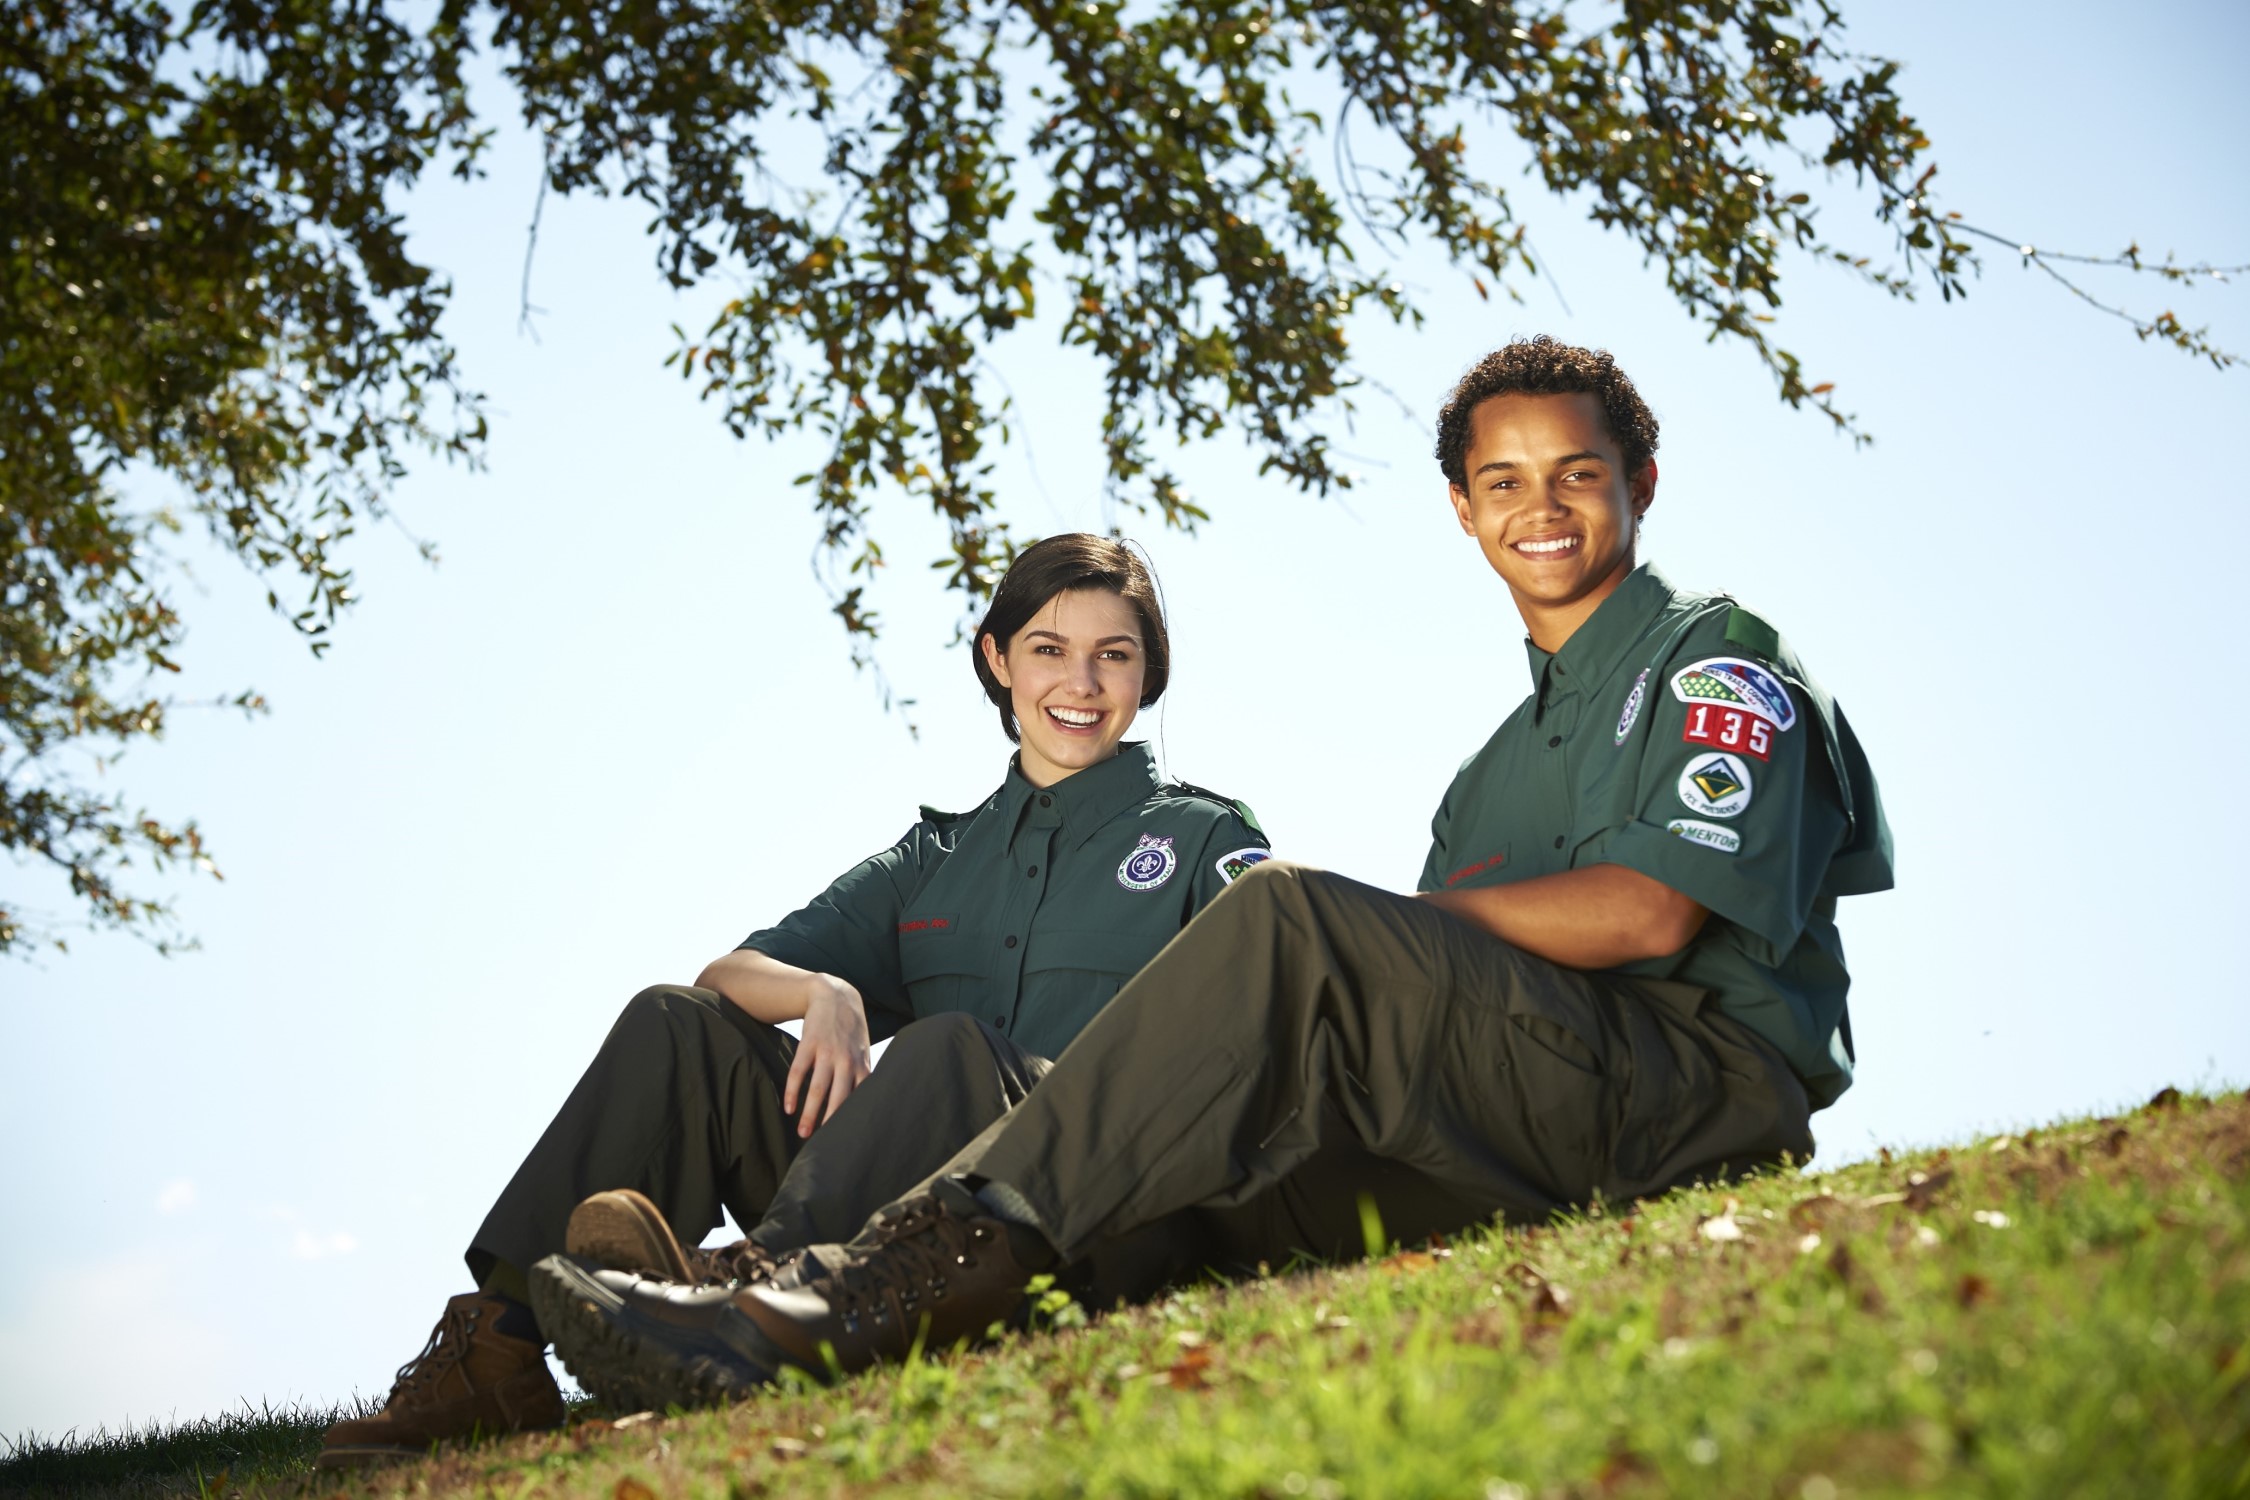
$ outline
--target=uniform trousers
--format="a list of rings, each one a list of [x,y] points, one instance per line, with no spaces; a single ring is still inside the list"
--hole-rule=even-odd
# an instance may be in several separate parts
[[[1533,1224],[1598,1197],[1617,1203],[1812,1152],[1807,1095],[1778,1050],[1691,986],[1565,968],[1517,949],[1423,902],[1298,864],[1260,863],[1199,914],[1079,1035],[1028,1098],[984,1130],[939,1175],[1014,1190],[985,1198],[1031,1214],[1066,1262],[1083,1260],[1189,1214],[1237,1265],[1362,1251],[1362,1202],[1371,1200],[1387,1233],[1406,1242],[1495,1218]]]
[[[478,1285],[508,1285],[544,1256],[562,1251],[569,1215],[595,1191],[634,1187],[658,1205],[681,1243],[693,1247],[721,1222],[722,1206],[762,1246],[774,1254],[847,1238],[879,1207],[929,1177],[978,1132],[1024,1099],[1051,1065],[967,1014],[944,1014],[912,1022],[895,1034],[877,1069],[803,1142],[781,1100],[796,1041],[708,989],[658,985],[630,1000],[587,1070],[491,1209],[465,1256]]]

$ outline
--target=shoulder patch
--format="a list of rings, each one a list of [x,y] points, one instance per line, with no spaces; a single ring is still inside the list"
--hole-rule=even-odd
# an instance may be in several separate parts
[[[1194,784],[1176,780],[1166,784],[1169,790],[1222,805],[1233,811],[1250,830],[1264,838],[1266,834],[1249,805],[1242,801]]]
[[[1739,605],[1734,605],[1729,613],[1725,636],[1728,643],[1772,661],[1781,654],[1779,632],[1761,617]]]
[[[1261,846],[1249,846],[1220,856],[1214,865],[1224,884],[1230,884],[1258,863],[1266,862],[1273,857],[1270,850]]]

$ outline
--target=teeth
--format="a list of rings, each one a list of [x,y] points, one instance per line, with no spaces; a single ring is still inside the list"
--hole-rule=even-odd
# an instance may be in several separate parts
[[[1050,707],[1047,712],[1062,723],[1076,727],[1089,727],[1097,723],[1102,715],[1097,712]]]
[[[1572,549],[1578,544],[1578,537],[1561,537],[1542,541],[1528,541],[1517,544],[1517,551],[1533,554],[1551,554]]]

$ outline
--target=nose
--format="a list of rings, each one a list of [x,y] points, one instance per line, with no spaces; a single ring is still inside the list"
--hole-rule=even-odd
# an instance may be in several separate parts
[[[1100,682],[1095,658],[1091,654],[1072,658],[1065,686],[1076,696],[1090,698],[1098,696],[1100,691]]]

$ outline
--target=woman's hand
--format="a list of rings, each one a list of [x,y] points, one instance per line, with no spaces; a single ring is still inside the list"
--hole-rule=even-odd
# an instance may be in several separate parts
[[[802,1032],[786,1081],[783,1103],[785,1112],[797,1116],[799,1138],[808,1138],[817,1126],[826,1122],[871,1071],[869,1033],[862,997],[852,985],[830,974],[810,975],[813,986],[804,1010]]]

